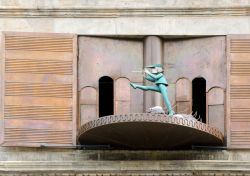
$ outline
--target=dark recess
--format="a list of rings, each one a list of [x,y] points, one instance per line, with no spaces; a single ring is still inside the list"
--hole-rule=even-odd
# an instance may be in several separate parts
[[[104,76],[99,79],[99,117],[110,115],[113,115],[114,113],[114,96],[113,79],[107,76]]]
[[[192,82],[192,98],[193,102],[192,107],[193,114],[196,118],[200,120],[204,123],[206,123],[206,80],[204,78],[200,77],[201,78],[195,78]]]

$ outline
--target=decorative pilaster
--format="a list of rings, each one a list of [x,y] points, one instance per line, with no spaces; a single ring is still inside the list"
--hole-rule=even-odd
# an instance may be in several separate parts
[[[144,43],[144,67],[148,65],[154,64],[158,63],[161,64],[163,63],[163,47],[161,38],[156,36],[149,36],[145,38]],[[145,91],[144,94],[144,111],[145,111],[149,108],[155,106],[162,106],[162,101],[161,94],[149,91]],[[150,85],[150,83],[144,80],[144,84],[146,85]]]

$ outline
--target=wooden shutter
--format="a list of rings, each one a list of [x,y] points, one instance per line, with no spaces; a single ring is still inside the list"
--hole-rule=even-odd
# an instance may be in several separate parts
[[[228,67],[228,73],[227,96],[227,103],[228,101],[227,108],[227,137],[228,147],[233,148],[250,148],[250,35],[229,35],[227,38],[227,53],[228,61],[227,59]]]
[[[76,59],[76,36],[69,34],[58,34],[16,33],[8,32],[3,34],[3,79],[2,84],[4,88],[2,93],[3,97],[2,111],[4,118],[3,146],[39,146],[43,145],[48,146],[71,146],[75,144],[76,140]]]

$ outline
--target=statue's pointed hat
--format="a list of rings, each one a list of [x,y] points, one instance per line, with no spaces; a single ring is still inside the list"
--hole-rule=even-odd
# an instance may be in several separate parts
[[[162,64],[155,64],[151,65],[145,67],[147,68],[153,68],[158,67],[162,68],[163,67]]]

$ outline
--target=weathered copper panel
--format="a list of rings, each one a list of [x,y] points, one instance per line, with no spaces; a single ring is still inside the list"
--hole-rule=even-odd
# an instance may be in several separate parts
[[[207,92],[207,99],[208,117],[208,124],[211,126],[218,128],[224,135],[225,128],[223,124],[225,124],[225,94],[224,89],[218,87],[214,87]]]
[[[128,114],[132,111],[130,111],[131,107],[131,102],[130,83],[129,85],[130,81],[126,78],[117,78],[119,79],[115,80],[115,86],[114,84],[115,90],[115,96],[114,98],[115,104],[114,111],[115,109],[115,114]]]
[[[190,80],[186,78],[183,78],[179,79],[176,83],[176,101],[191,101],[192,97],[192,88]]]
[[[190,80],[190,82],[197,77],[203,77],[206,81],[206,91],[208,91],[214,87],[220,87],[224,89],[226,88],[227,79],[226,75],[227,71],[226,64],[226,50],[225,37],[221,36],[217,37],[213,37],[193,38],[186,39],[164,40],[164,72],[170,84],[177,84],[179,79],[186,78]],[[177,112],[186,112],[186,108],[192,111],[192,99],[189,105],[183,101],[192,94],[190,93],[192,86],[189,87],[189,88],[183,85],[176,85],[176,99],[176,108]],[[221,116],[216,116],[219,123],[218,126],[224,126],[224,117],[222,112]],[[207,107],[207,115],[209,110],[211,115],[217,112],[210,112],[216,109]],[[174,92],[170,92],[170,96],[171,94]],[[189,91],[189,96],[187,96],[188,94]],[[208,115],[207,117],[209,122]],[[185,109],[185,105],[187,106]]]
[[[143,106],[143,97],[141,91],[131,90],[131,87],[129,86],[129,82],[136,82],[142,85],[143,79],[143,74],[139,72],[143,69],[143,42],[141,41],[125,39],[108,38],[100,37],[89,37],[79,36],[79,53],[78,78],[79,82],[78,87],[78,91],[88,86],[89,86],[97,90],[97,98],[99,89],[98,85],[98,81],[101,77],[106,76],[111,77],[114,81],[114,105],[115,113],[121,113],[142,112]],[[81,113],[94,111],[92,105],[91,107],[88,105],[81,108]],[[85,119],[85,114],[82,114],[81,121],[85,122],[97,116],[90,116],[90,114]],[[98,109],[98,101],[96,104],[96,109]],[[83,109],[89,107],[89,110]]]
[[[116,79],[114,84],[115,88],[115,100],[118,101],[129,101],[130,103],[130,80],[126,78],[120,78]]]
[[[120,77],[124,77],[128,79],[133,82],[142,82],[143,78],[142,74],[134,71],[142,70],[143,66],[143,44],[141,41],[116,39],[99,37],[79,37],[79,63],[78,67],[79,83],[79,90],[84,87],[91,86],[97,88],[98,86],[98,80],[103,76],[109,76],[114,80]]]
[[[4,102],[3,106],[4,124],[4,146],[29,146],[52,145],[70,145],[75,144],[76,130],[76,66],[76,36],[68,34],[48,34],[26,33],[4,33],[4,49],[3,58],[4,64],[3,81],[4,89],[3,94]]]
[[[91,87],[85,87],[80,91],[79,95],[80,111],[80,125],[82,125],[88,122],[97,118],[97,113],[98,115],[97,108],[97,92],[95,88]]]
[[[191,102],[189,101],[177,101],[176,104],[176,113],[181,114],[191,114],[192,110]]]
[[[143,91],[136,91],[131,87],[130,86],[131,100],[133,100],[129,103],[131,104],[130,108],[130,112],[133,113],[143,112]],[[137,83],[140,84],[142,83]]]
[[[208,105],[221,105],[225,104],[225,94],[224,89],[217,87],[215,87],[211,89],[207,92]]]
[[[115,109],[116,107],[115,112],[115,114],[119,115],[120,114],[128,114],[130,113],[131,105],[130,107],[130,102],[128,101],[115,101]]]
[[[177,111],[175,112],[182,114],[191,114],[192,112],[192,88],[190,80],[189,80],[186,78],[180,78],[182,79],[178,79],[178,81],[176,83],[176,109]]]
[[[218,128],[222,133],[224,136],[225,132],[225,122],[224,118],[221,117],[225,117],[225,108],[224,104],[220,105],[209,105],[208,108],[208,123],[210,126]]]
[[[249,108],[250,100],[250,61],[249,57],[250,47],[250,35],[228,35],[227,38],[227,51],[228,77],[227,100],[228,104],[227,109],[227,124],[228,132],[227,130],[228,140],[228,146],[232,148],[250,148],[250,106]]]
[[[222,88],[226,88],[226,65],[225,42],[225,37],[221,36],[217,37],[195,38],[186,39],[168,40],[164,40],[164,62],[165,74],[170,83],[174,83],[180,78],[185,77],[192,81],[196,77],[202,77],[206,79],[206,88],[207,92],[210,88],[217,86]]]
[[[79,97],[79,103],[82,104],[93,104],[93,105],[97,104],[97,92],[95,88],[91,87],[86,87],[82,89],[81,89]]]
[[[97,109],[97,105],[95,104],[83,104],[81,105],[80,106],[80,125],[82,125],[90,121],[98,118],[97,116],[98,114]]]

